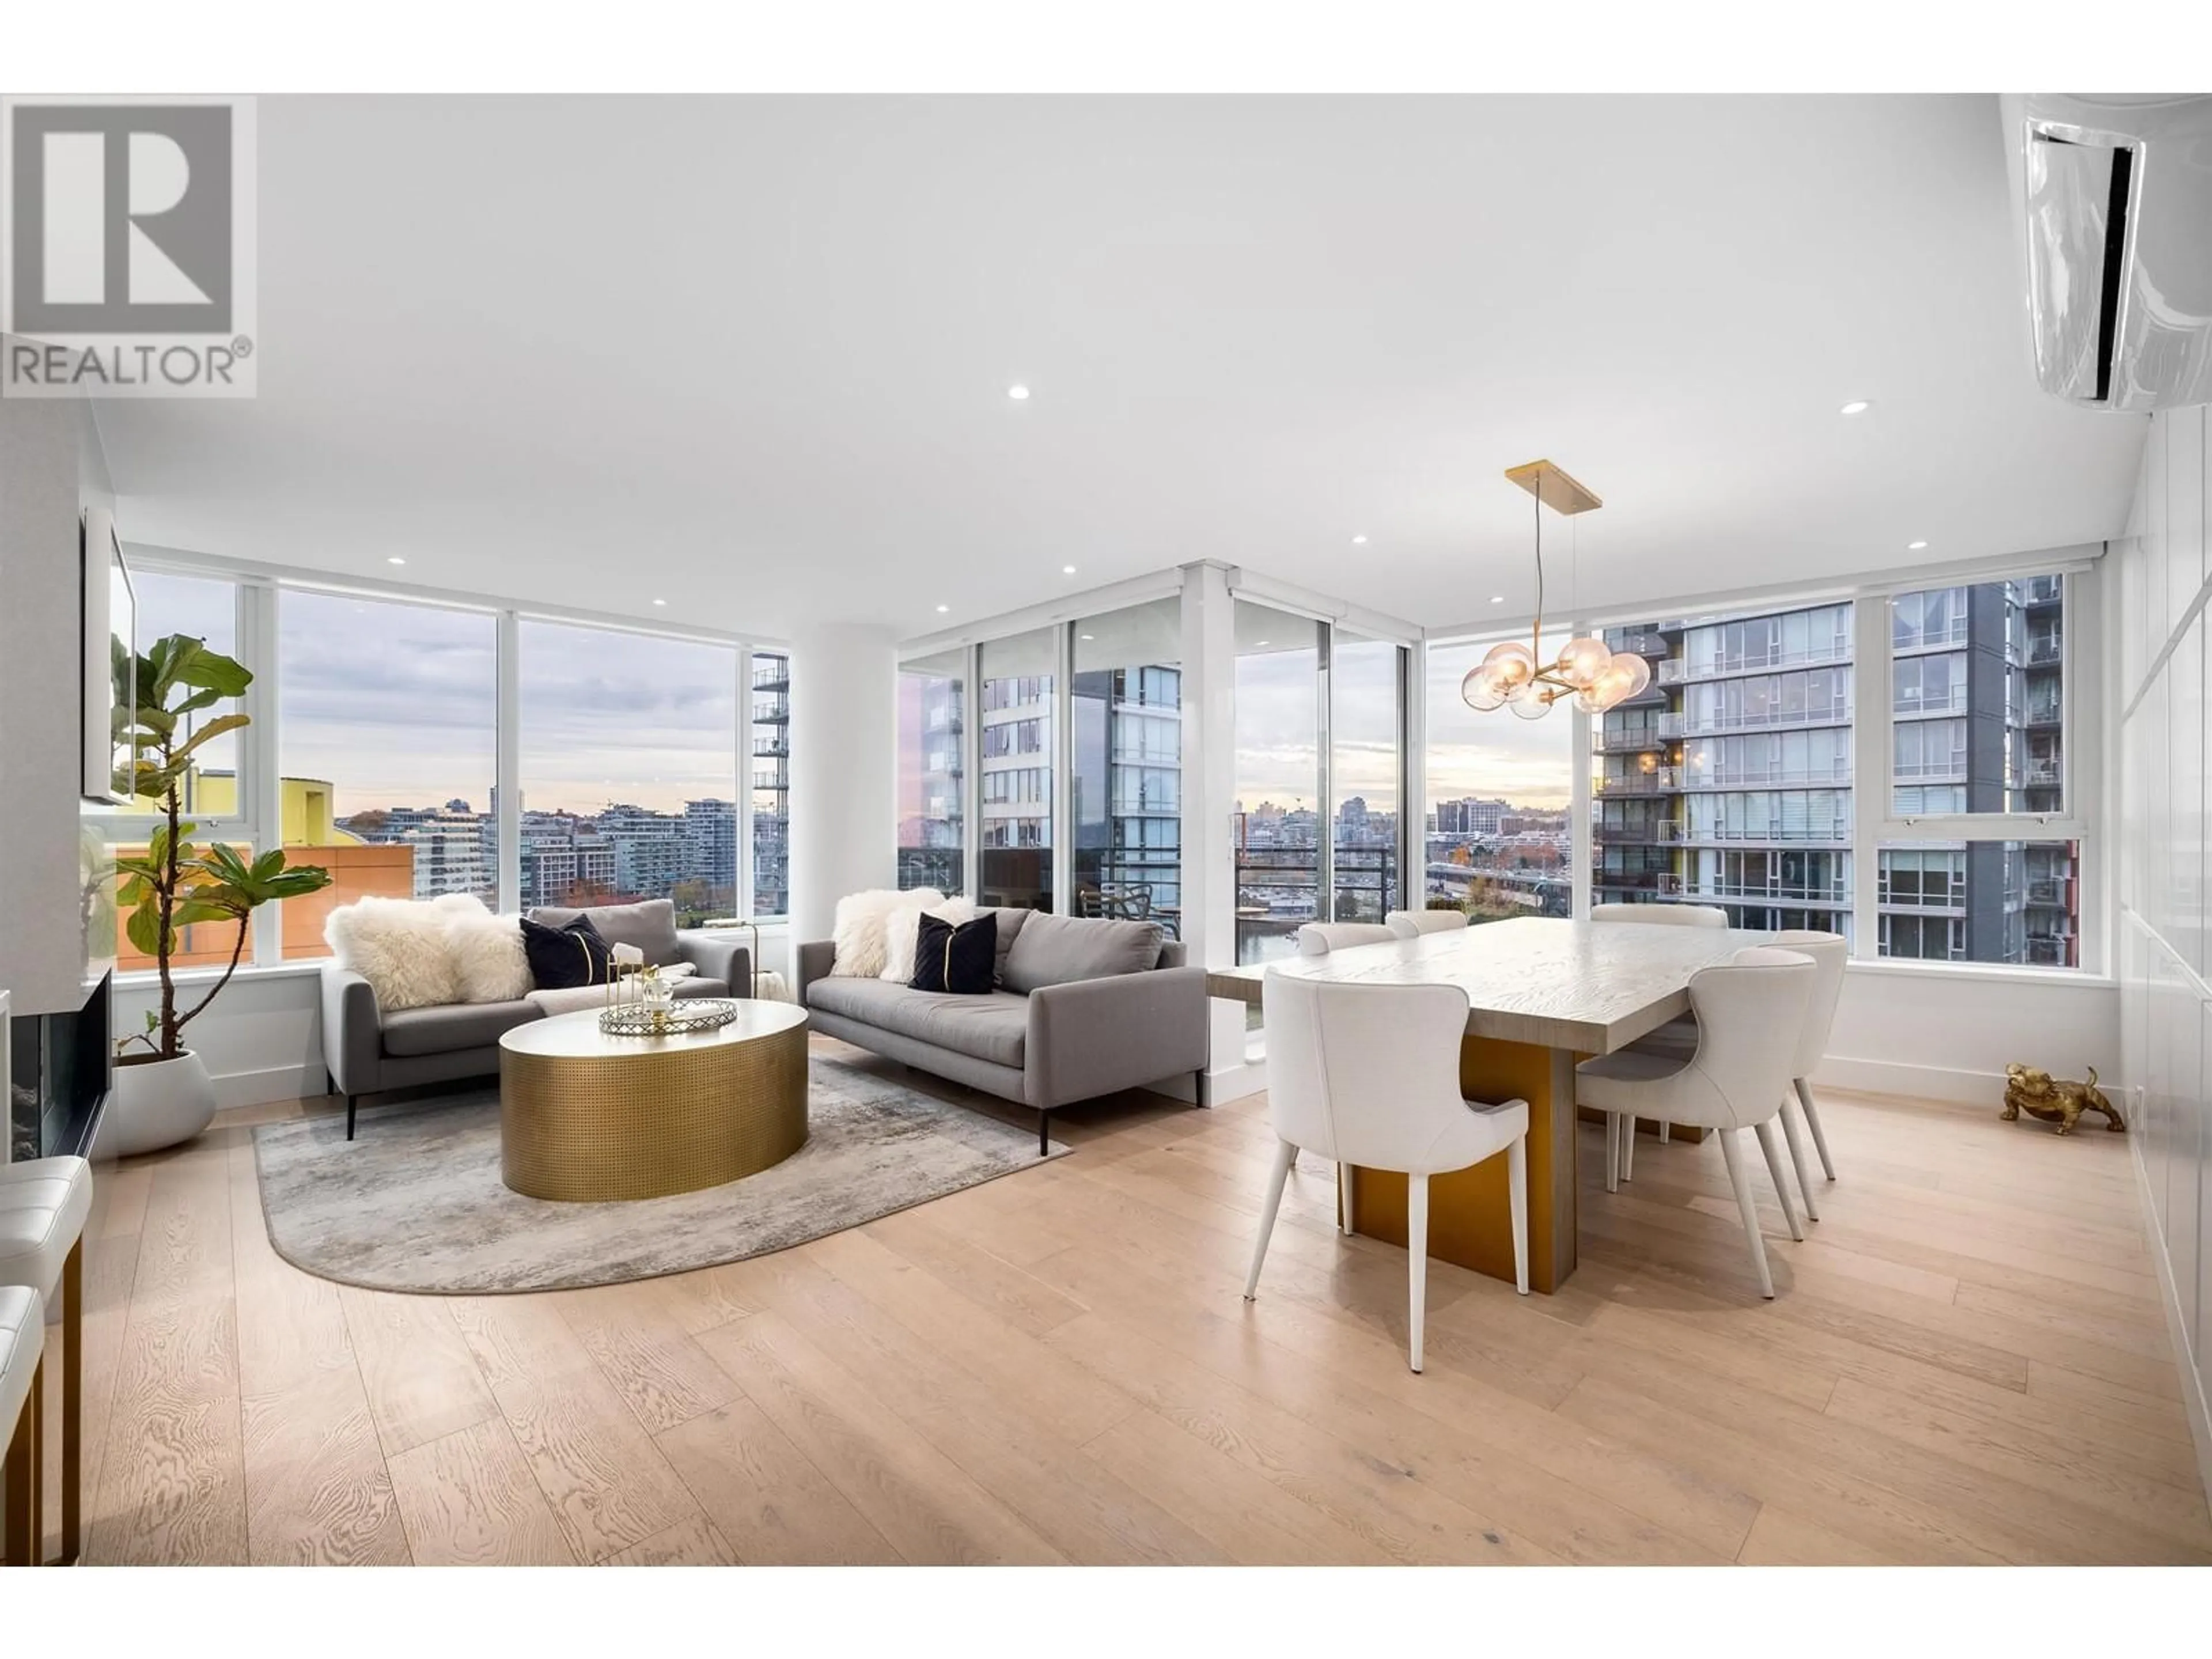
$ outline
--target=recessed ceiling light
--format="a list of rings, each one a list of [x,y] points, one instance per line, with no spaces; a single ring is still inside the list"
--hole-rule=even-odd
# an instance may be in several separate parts
[[[1929,544],[1925,540],[1916,540],[1908,544],[1908,550],[1919,550],[1926,549]]]
[[[1504,603],[1506,596],[1500,594],[1492,596],[1490,603],[1496,605]]]
[[[1363,545],[1366,544],[1368,539],[1367,536],[1364,533],[1354,535],[1350,538],[1353,545]]]
[[[1079,639],[1084,641],[1090,641],[1094,640],[1095,636],[1090,634],[1084,634],[1079,635]]]
[[[1030,392],[1029,387],[1025,385],[1018,384],[1008,386],[1007,396],[1012,399],[1019,401],[1030,399]]]
[[[652,600],[652,604],[655,606],[665,606],[667,603],[665,599],[661,598],[656,598]]]
[[[1264,647],[1269,645],[1270,641],[1264,640],[1261,640],[1256,642],[1257,647]]]
[[[386,562],[395,566],[404,566],[406,562],[405,557],[399,556],[389,556]]]
[[[1063,566],[1063,574],[1069,575],[1076,574],[1077,567],[1072,564]]]
[[[1863,413],[1871,407],[1869,401],[1862,399],[1850,401],[1842,405],[1839,411],[1843,416],[1853,416]]]
[[[935,607],[937,613],[943,614],[949,612],[949,605],[939,604]]]

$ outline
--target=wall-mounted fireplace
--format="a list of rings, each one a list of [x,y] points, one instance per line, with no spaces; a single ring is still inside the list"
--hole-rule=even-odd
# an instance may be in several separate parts
[[[15,1017],[10,1023],[6,1152],[10,1160],[61,1155],[86,1155],[112,1082],[112,1053],[109,1039],[112,972],[102,978],[80,1009],[70,1012]]]

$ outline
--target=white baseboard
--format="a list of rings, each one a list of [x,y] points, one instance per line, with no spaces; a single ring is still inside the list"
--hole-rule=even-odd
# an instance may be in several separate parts
[[[2002,1106],[2007,1080],[2002,1073],[1945,1068],[1887,1060],[1857,1059],[1831,1054],[1824,1059],[1811,1079],[1816,1084],[1853,1091],[1919,1097],[1965,1103],[1988,1103],[1993,1111]]]
[[[2188,1341],[2172,1265],[2151,1193],[2140,1134],[2130,1134],[2132,1161],[2136,1174],[2144,1227],[2155,1267],[2172,1351],[2177,1357],[2185,1412],[2190,1420],[2202,1481],[2209,1501],[2212,1501],[2212,1397],[2208,1397],[2206,1380],[2197,1366]],[[2130,1088],[2126,1094],[2132,1123],[2141,1124],[2141,1091]]]
[[[1266,1088],[1267,1074],[1264,1061],[1255,1062],[1247,1060],[1206,1073],[1207,1104],[1218,1106],[1261,1092]]]
[[[323,1065],[313,1063],[214,1076],[213,1079],[219,1110],[300,1098],[313,1098],[329,1093],[327,1073]]]

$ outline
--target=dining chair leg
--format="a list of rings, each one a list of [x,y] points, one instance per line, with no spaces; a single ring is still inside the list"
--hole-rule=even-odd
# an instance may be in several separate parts
[[[1269,1184],[1244,1294],[1246,1301],[1255,1299],[1261,1271],[1291,1167],[1297,1157],[1298,1149],[1291,1142],[1279,1140],[1269,1178]]]
[[[1341,1233],[1348,1237],[1353,1232],[1352,1212],[1354,1172],[1352,1164],[1340,1160],[1338,1166],[1338,1192],[1340,1208],[1339,1226]]]
[[[1790,1197],[1788,1181],[1784,1170],[1771,1119],[1757,1124],[1754,1130],[1792,1240],[1803,1242],[1804,1233]]]
[[[1620,1114],[1608,1112],[1604,1121],[1607,1148],[1606,1190],[1609,1193],[1617,1192],[1620,1178]]]
[[[1796,1109],[1792,1103],[1785,1100],[1778,1115],[1798,1183],[1808,1219],[1817,1222],[1820,1218],[1802,1139],[1797,1125]]]
[[[1807,1079],[1800,1078],[1794,1080],[1794,1087],[1805,1115],[1825,1176],[1831,1182],[1838,1178],[1814,1097]]]
[[[1423,1370],[1423,1358],[1428,1223],[1428,1176],[1412,1173],[1407,1177],[1407,1224],[1409,1289],[1410,1366],[1416,1374]]]
[[[1775,1294],[1765,1248],[1759,1229],[1754,1199],[1744,1164],[1737,1130],[1722,1129],[1717,1132],[1728,1173],[1737,1200],[1757,1279],[1762,1297],[1771,1300]]]
[[[1633,1112],[1621,1114],[1621,1124],[1623,1142],[1620,1173],[1623,1182],[1632,1181],[1637,1119]]]
[[[1522,1296],[1529,1294],[1526,1135],[1516,1137],[1508,1147],[1509,1194],[1514,1249],[1516,1291]]]

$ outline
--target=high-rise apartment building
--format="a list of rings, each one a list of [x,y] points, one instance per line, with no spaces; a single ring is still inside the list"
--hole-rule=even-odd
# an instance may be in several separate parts
[[[1739,927],[1853,931],[1853,728],[1863,689],[1854,683],[1852,605],[1840,603],[1711,619],[1661,621],[1607,630],[1607,645],[1647,657],[1655,672],[1646,694],[1606,714],[1594,730],[1593,892],[1596,902],[1672,902],[1722,905]],[[1894,816],[2057,810],[2062,782],[2062,578],[1931,589],[1899,597],[1893,608],[1893,681],[1879,704],[1893,724]],[[2076,880],[2069,843],[1889,842],[1878,854],[1880,955],[2071,966],[2076,960]]]
[[[1073,760],[1070,778],[1075,881],[1081,906],[1108,914],[1178,916],[1180,908],[1182,711],[1181,670],[1156,665],[1078,672],[1072,680]]]
[[[1434,811],[1434,832],[1442,836],[1473,838],[1495,837],[1502,833],[1504,815],[1513,809],[1505,799],[1469,797],[1438,802]]]
[[[755,656],[751,690],[752,896],[750,914],[760,917],[787,914],[790,770],[790,663],[786,655],[764,653]]]

